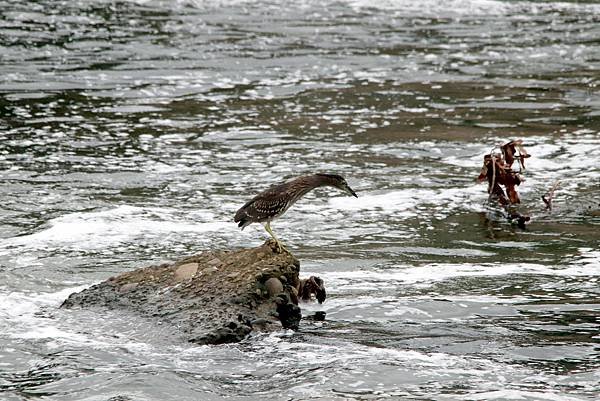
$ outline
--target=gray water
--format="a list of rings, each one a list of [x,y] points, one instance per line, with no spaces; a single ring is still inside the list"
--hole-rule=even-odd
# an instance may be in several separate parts
[[[386,399],[474,400],[591,400],[600,398],[600,196],[600,2],[457,0],[223,1],[89,1],[0,2],[0,400],[363,400]],[[258,246],[268,237],[259,225],[240,232],[232,221],[233,214],[251,195],[286,178],[317,171],[342,173],[360,196],[357,200],[330,189],[313,191],[272,227],[302,264],[302,275],[317,274],[325,280],[329,297],[324,305],[302,305],[305,316],[319,310],[327,312],[326,322],[302,321],[301,330],[251,336],[241,344],[207,347],[185,343],[176,330],[114,311],[57,309],[66,296],[121,272],[207,250]],[[529,152],[519,211],[533,218],[525,231],[513,226],[487,204],[486,185],[475,182],[484,156],[496,145],[522,137]],[[559,180],[551,212],[539,198]]]

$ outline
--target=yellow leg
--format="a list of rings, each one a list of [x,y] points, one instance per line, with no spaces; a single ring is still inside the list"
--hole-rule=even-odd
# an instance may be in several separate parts
[[[278,239],[275,235],[271,229],[270,224],[270,222],[266,222],[268,223],[264,224],[265,229],[272,237],[275,241],[278,247],[280,253],[282,253],[284,251],[289,252]]]

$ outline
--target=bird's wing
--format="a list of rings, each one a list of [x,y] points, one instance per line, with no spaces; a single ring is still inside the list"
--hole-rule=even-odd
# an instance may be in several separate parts
[[[290,205],[291,196],[281,184],[268,189],[257,195],[241,207],[237,212],[234,218],[234,221],[248,220],[254,222],[260,222],[279,215],[285,211]]]
[[[282,213],[287,209],[289,201],[289,197],[282,194],[275,194],[274,196],[266,197],[262,197],[257,199],[252,203],[251,208],[257,213],[257,217],[262,218],[276,217]]]

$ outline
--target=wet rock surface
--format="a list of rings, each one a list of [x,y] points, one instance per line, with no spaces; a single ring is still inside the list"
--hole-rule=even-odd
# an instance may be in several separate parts
[[[301,312],[297,302],[300,284],[299,273],[299,261],[288,252],[277,253],[274,242],[268,241],[260,247],[235,251],[207,251],[173,263],[142,268],[116,276],[78,293],[71,294],[62,304],[63,308],[84,307],[99,307],[131,310],[141,315],[178,327],[189,341],[202,344],[216,344],[240,341],[253,330],[266,331],[288,328],[297,329],[301,318]]]

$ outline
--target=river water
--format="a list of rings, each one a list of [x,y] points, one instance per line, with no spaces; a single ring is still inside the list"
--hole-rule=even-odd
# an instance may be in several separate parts
[[[600,398],[600,164],[600,2],[460,0],[180,1],[81,1],[0,2],[0,400],[370,400],[381,399],[478,400],[592,400]],[[302,275],[317,274],[325,280],[329,298],[323,305],[303,305],[304,315],[325,310],[326,322],[303,321],[301,331],[252,336],[241,344],[207,347],[185,343],[176,330],[112,311],[57,309],[67,295],[124,271],[211,249],[258,246],[268,237],[258,224],[240,232],[232,221],[234,212],[256,192],[293,175],[320,171],[342,173],[358,194],[358,200],[326,188],[310,193],[272,227],[302,263]],[[511,225],[487,204],[486,185],[475,182],[484,156],[496,145],[521,137],[529,154],[519,210],[532,218],[525,231]],[[559,179],[551,212],[540,199]]]

